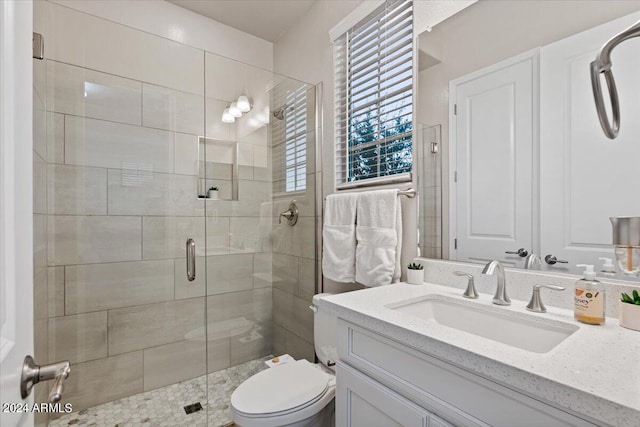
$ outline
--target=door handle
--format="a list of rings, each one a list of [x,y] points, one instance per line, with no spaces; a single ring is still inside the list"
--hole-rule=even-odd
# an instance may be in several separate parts
[[[54,380],[52,388],[49,394],[49,403],[57,403],[61,400],[64,389],[64,382],[68,377],[71,371],[69,361],[62,361],[46,365],[36,365],[32,357],[28,354],[24,360],[22,369],[20,389],[22,399],[26,399],[35,385],[42,381]]]
[[[505,251],[506,254],[515,254],[520,256],[521,257],[525,257],[528,255],[528,251],[526,249],[522,248],[521,248],[516,251]]]
[[[550,254],[549,254],[545,256],[545,262],[550,265],[553,265],[557,263],[568,263],[568,261],[564,260],[559,260],[554,256]]]
[[[187,277],[188,281],[194,281],[196,276],[195,251],[195,242],[192,238],[188,238],[186,242],[186,267]]]

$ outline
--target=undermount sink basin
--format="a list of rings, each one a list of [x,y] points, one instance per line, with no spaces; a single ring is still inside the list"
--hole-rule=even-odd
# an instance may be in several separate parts
[[[485,307],[478,303],[463,301],[437,295],[429,295],[420,299],[395,303],[385,306],[395,311],[400,312],[467,333],[536,353],[546,353],[555,347],[580,328],[576,325],[569,324],[547,319],[537,318],[532,315],[514,312],[500,312],[500,307]]]

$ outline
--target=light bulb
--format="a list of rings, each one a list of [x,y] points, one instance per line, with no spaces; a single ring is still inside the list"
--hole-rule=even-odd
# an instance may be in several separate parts
[[[230,112],[229,108],[225,108],[222,115],[222,122],[227,123],[233,123],[235,122],[235,118],[233,116]]]
[[[240,111],[244,113],[248,112],[252,109],[251,108],[250,102],[247,96],[243,95],[239,96],[239,97],[237,101],[237,106]]]
[[[241,111],[238,107],[236,102],[232,102],[229,108],[228,109],[229,112],[233,117],[238,118],[242,116],[242,112]]]

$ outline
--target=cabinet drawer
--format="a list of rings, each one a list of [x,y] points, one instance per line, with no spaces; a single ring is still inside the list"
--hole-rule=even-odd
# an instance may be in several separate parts
[[[338,330],[338,349],[339,359],[356,368],[431,412],[437,414],[457,426],[486,426],[503,427],[552,426],[557,427],[596,426],[590,422],[479,376],[468,372],[448,363],[417,351],[348,322],[340,320]]]
[[[427,427],[428,417],[428,412],[380,384],[342,363],[338,361],[336,374],[339,379],[337,384],[336,399],[336,427],[342,427]]]

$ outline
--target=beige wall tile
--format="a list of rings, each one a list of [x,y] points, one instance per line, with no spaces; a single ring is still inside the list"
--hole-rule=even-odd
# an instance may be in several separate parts
[[[88,312],[141,305],[172,300],[174,296],[174,265],[173,260],[156,260],[152,261],[140,261],[116,263],[81,265],[69,266],[65,267],[65,305],[67,314]]]
[[[297,297],[282,291],[274,287],[273,290],[273,314],[274,322],[309,342],[313,342],[313,313],[309,308],[309,301]]]
[[[112,262],[132,260],[140,260],[142,250],[141,217],[69,216],[50,216],[48,218],[48,260],[50,266],[62,265]]]
[[[158,217],[143,217],[143,259],[181,258],[186,257],[186,240],[192,237],[196,243],[196,254],[204,254],[205,246],[205,217],[174,217],[160,216]],[[220,219],[219,223],[224,229],[224,221]],[[228,218],[227,220],[227,231],[228,229]]]
[[[204,127],[204,98],[201,96],[149,84],[143,82],[142,112],[143,126],[163,129],[192,134],[197,135],[202,135]]]
[[[107,215],[107,170],[100,168],[64,165],[50,164],[48,170],[49,175],[48,182],[48,214],[89,215]]]
[[[47,144],[47,156],[46,158],[49,163],[64,163],[64,134],[65,118],[63,114],[58,113],[48,112],[46,118],[47,134],[46,138]]]
[[[271,354],[272,350],[272,332],[271,321],[255,324],[250,330],[237,334],[232,334],[230,338],[231,347],[230,350],[230,360],[232,366],[259,358]]]
[[[199,138],[197,135],[193,135],[181,133],[175,133],[174,150],[174,170],[176,174],[194,175],[198,175],[198,148]]]
[[[57,267],[48,267],[48,311],[49,317],[55,317],[64,316],[65,312],[64,303],[65,305],[65,275],[63,266],[59,266]]]
[[[271,287],[273,278],[272,279],[273,265],[273,255],[270,251],[265,253],[258,253],[254,254],[254,288]]]
[[[272,331],[273,335],[272,344],[272,351],[274,356],[279,356],[286,353],[286,331],[283,327],[279,325],[272,321]]]
[[[93,406],[143,392],[143,352],[139,351],[72,365],[72,373],[66,381],[62,403],[73,403],[74,413]]]
[[[227,255],[211,256],[207,257],[207,295],[241,291],[253,288],[253,256],[250,254],[239,254],[235,255]]]
[[[203,297],[191,299],[167,302],[113,310],[109,310],[109,354],[112,355],[180,341],[184,340],[186,336],[199,328],[203,328],[205,304]]]
[[[202,337],[200,340],[187,340],[174,343],[146,349],[144,351],[144,390],[146,391],[173,384],[204,375],[206,372],[206,352],[205,341]]]
[[[294,229],[293,234],[294,246],[297,255],[311,259],[315,258],[315,217],[300,217]]]
[[[230,244],[232,241],[232,237],[230,234],[230,218],[225,216],[208,216],[206,219],[206,229],[207,239],[206,246],[207,255],[217,255],[228,254],[230,251]],[[211,205],[217,202],[210,202]],[[210,209],[208,205],[206,209]]]
[[[315,360],[315,351],[313,343],[307,341],[290,332],[291,331],[286,331],[286,353],[290,354],[293,358],[298,359],[305,359],[313,363]]]
[[[65,163],[69,164],[102,167],[138,171],[142,174],[140,178],[147,177],[150,172],[173,172],[174,164],[174,137],[172,132],[74,116],[65,116]],[[135,180],[132,184],[143,184],[145,180]]]
[[[141,103],[142,83],[112,75],[54,61],[47,60],[47,102],[49,111],[107,120],[117,122],[141,125]]]
[[[142,170],[124,169],[108,169],[108,211],[110,215],[170,215],[191,216],[204,215],[204,201],[199,201],[197,197],[198,193],[198,179],[193,176],[143,172]]]
[[[239,249],[245,252],[267,252],[271,250],[271,241],[270,236],[272,227],[270,217],[265,219],[252,217],[230,217],[231,249]]]
[[[272,311],[271,289],[267,288],[244,291],[214,295],[207,297],[207,315],[209,339],[217,339],[236,334],[244,333],[254,327],[256,324],[271,321]]]
[[[290,294],[295,294],[298,281],[298,257],[284,254],[274,253],[273,256],[273,278],[272,276],[273,286],[278,288]]]
[[[34,153],[40,156],[43,160],[47,159],[47,113],[45,109],[35,105],[37,96],[34,92],[33,120],[32,124],[33,134],[32,136]]]
[[[207,344],[208,372],[213,372],[230,367],[231,366],[230,357],[230,339],[227,337],[217,339],[208,339]]]
[[[299,258],[299,275],[297,285],[297,295],[301,298],[311,302],[312,298],[315,293],[315,287],[316,283],[315,276],[315,269],[316,261],[311,259],[303,258]]]
[[[49,319],[49,361],[68,360],[73,364],[96,359],[105,358],[107,354],[107,311],[98,312],[53,318]]]
[[[49,317],[48,275],[48,267],[44,266],[33,269],[33,309],[34,319],[45,319]],[[43,260],[38,263],[45,262],[47,260]]]
[[[204,82],[203,74],[204,64],[203,52],[199,49],[123,25],[122,25],[65,7],[49,4],[50,21],[55,24],[49,29],[47,56],[65,63],[80,64],[92,69],[101,70],[105,72],[193,93],[202,94]]]
[[[50,247],[48,236],[48,231],[51,230],[50,225],[47,221],[47,215],[35,214],[33,216],[33,265],[34,271],[43,268],[47,267],[47,254]]]
[[[32,212],[38,214],[46,214],[47,198],[47,166],[46,162],[35,150],[33,153],[33,170],[32,174],[33,180],[33,205]]]
[[[186,274],[186,258],[182,258],[174,259],[174,273],[175,299],[184,299],[204,296],[206,283],[205,277],[206,273],[205,268],[205,257],[196,256],[196,276],[194,281],[188,281]]]

